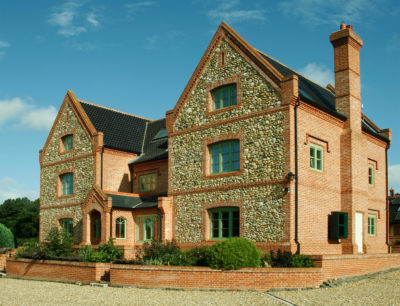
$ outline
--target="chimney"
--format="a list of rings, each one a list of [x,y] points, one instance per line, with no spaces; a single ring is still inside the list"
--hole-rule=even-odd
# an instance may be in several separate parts
[[[361,101],[360,78],[360,64],[359,53],[363,43],[360,37],[353,32],[353,26],[342,23],[339,31],[335,32],[330,35],[330,40],[334,48],[335,87],[336,107],[339,112],[347,116],[346,127],[361,133]]]
[[[390,190],[390,197],[394,197],[394,190],[392,187]]]

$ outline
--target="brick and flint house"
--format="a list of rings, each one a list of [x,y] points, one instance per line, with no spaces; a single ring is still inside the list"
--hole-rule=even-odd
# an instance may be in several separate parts
[[[359,53],[363,43],[350,26],[342,24],[339,31],[331,34],[330,39],[334,49],[335,86],[322,87],[266,54],[252,47],[227,24],[222,23],[210,43],[174,108],[166,113],[166,118],[155,121],[110,109],[77,99],[72,92],[68,91],[40,156],[41,173],[40,240],[44,239],[50,228],[56,226],[71,232],[77,244],[97,244],[116,237],[115,243],[123,248],[127,257],[132,256],[136,245],[155,239],[174,240],[184,248],[211,244],[227,237],[240,236],[255,242],[262,250],[278,249],[311,254],[387,253],[387,153],[390,143],[390,129],[379,129],[361,110]]]

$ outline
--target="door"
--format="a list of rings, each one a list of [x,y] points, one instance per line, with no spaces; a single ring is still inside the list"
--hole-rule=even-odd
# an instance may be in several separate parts
[[[363,253],[363,214],[358,212],[356,212],[355,225],[355,243],[356,243],[358,247],[357,246],[358,253]]]

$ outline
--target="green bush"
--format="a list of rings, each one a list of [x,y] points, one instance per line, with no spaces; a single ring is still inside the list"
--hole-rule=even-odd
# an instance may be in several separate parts
[[[275,255],[274,251],[271,250],[270,254],[271,260],[271,266],[274,267],[291,267],[292,265],[292,258],[293,256],[291,252],[286,251],[282,252],[281,250],[278,250]]]
[[[196,266],[208,266],[207,259],[209,251],[209,247],[195,247],[185,252],[186,257],[187,257],[191,264],[189,265]]]
[[[158,240],[151,243],[144,243],[142,247],[137,249],[137,258],[145,260],[152,259],[159,259],[163,260],[163,258],[170,258],[174,254],[181,254],[182,252],[178,246],[176,245],[175,241],[167,241],[164,243]]]
[[[265,254],[261,257],[261,266],[264,267],[270,267],[272,266],[271,255],[272,254],[267,253]]]
[[[314,263],[311,258],[310,256],[306,255],[299,254],[295,254],[292,258],[292,262],[291,267],[314,267]]]
[[[26,258],[38,260],[41,259],[48,259],[49,255],[48,254],[47,247],[43,245],[36,242],[26,242],[22,248],[18,249],[14,256],[14,257],[19,258]]]
[[[4,247],[6,248],[0,248],[0,254],[4,254],[7,253],[7,252],[12,250],[12,248],[8,247]]]
[[[96,250],[92,249],[89,247],[83,247],[78,251],[78,255],[83,261],[94,262],[112,263],[116,260],[123,258],[123,250],[114,245],[113,241],[111,238],[108,243],[104,244],[100,244]]]
[[[69,233],[63,230],[60,231],[56,228],[51,228],[44,244],[47,248],[47,254],[52,257],[68,257],[73,255],[73,239]]]
[[[261,262],[261,253],[255,245],[251,242],[243,238],[235,237],[216,243],[210,247],[207,258],[208,265],[213,268],[220,268],[228,270],[244,268],[245,267],[259,267]]]
[[[9,229],[4,225],[0,223],[0,248],[6,248],[4,247],[14,248],[15,246],[14,240],[14,236],[10,229]]]

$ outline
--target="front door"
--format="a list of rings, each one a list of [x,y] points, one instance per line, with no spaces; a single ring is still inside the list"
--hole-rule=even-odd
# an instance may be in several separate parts
[[[97,211],[93,211],[90,216],[91,226],[91,244],[94,245],[99,244],[101,240],[101,214]]]
[[[363,214],[358,212],[356,212],[355,225],[355,241],[357,245],[358,254],[359,253],[363,253]]]

